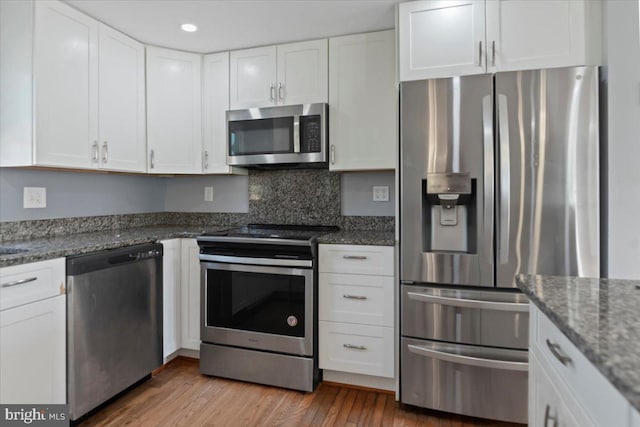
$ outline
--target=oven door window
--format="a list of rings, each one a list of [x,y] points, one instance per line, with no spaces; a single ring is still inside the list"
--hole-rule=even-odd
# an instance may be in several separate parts
[[[206,276],[206,297],[207,301],[206,322],[207,327],[220,327],[238,330],[258,332],[295,337],[304,337],[305,331],[305,276],[272,274],[238,271],[215,270],[209,269]]]
[[[229,139],[229,155],[234,156],[268,154],[291,153],[294,151],[293,137],[293,117],[277,117],[279,118],[245,120],[241,121],[232,121],[228,123]]]

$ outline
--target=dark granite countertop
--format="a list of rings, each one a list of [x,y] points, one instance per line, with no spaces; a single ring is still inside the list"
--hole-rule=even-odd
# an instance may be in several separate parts
[[[4,267],[85,253],[174,238],[195,238],[203,233],[227,229],[231,226],[213,226],[204,227],[184,226],[167,226],[124,228],[107,231],[71,234],[53,237],[3,241],[0,246],[11,249],[25,249],[25,252],[0,255],[0,267]],[[342,231],[322,236],[318,243],[350,244],[359,245],[381,245],[390,246],[394,245],[394,232],[371,231],[367,230],[355,231]]]
[[[607,279],[540,276],[519,276],[516,281],[517,285],[531,300],[569,339],[594,365],[629,401],[636,410],[640,410],[640,281]]]
[[[395,233],[391,231],[352,230],[348,231],[342,231],[325,235],[318,238],[318,243],[323,244],[339,244],[360,245],[395,246]]]
[[[107,231],[72,234],[61,236],[23,240],[5,241],[0,246],[15,249],[25,249],[28,251],[14,254],[0,255],[0,267],[15,265],[103,250],[156,241],[175,238],[188,238],[195,237],[206,231],[216,231],[228,228],[227,226],[189,227],[180,226],[176,227],[151,227],[116,229],[112,231]]]

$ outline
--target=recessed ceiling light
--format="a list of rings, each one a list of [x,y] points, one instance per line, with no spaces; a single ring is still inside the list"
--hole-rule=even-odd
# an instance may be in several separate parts
[[[181,25],[181,29],[186,32],[196,32],[198,28],[195,24],[186,23]]]

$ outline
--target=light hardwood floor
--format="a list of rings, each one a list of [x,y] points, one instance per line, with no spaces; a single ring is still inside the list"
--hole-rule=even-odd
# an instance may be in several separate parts
[[[439,427],[500,426],[505,427],[512,424],[494,422],[407,407],[396,403],[393,395],[373,391],[361,390],[322,383],[314,393],[306,393],[242,382],[204,376],[199,373],[197,359],[179,358],[171,362],[148,381],[120,397],[82,422],[81,427],[96,426],[317,426],[427,426]]]

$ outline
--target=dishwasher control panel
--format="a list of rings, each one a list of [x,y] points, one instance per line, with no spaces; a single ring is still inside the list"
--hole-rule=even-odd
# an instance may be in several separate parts
[[[162,256],[162,250],[158,249],[153,249],[155,250],[151,250],[143,252],[139,252],[138,255],[138,259],[145,259],[152,258],[160,256]]]

